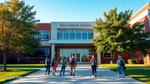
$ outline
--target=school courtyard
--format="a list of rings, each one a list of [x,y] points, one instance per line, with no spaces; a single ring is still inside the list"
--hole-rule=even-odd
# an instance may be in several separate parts
[[[97,70],[97,77],[95,78],[94,79],[91,75],[91,68],[89,64],[79,64],[76,69],[76,74],[73,78],[73,76],[69,76],[70,72],[70,67],[68,66],[66,70],[65,76],[59,76],[60,71],[60,67],[57,68],[57,71],[56,76],[52,76],[52,75],[49,76],[45,75],[45,68],[42,68],[38,71],[28,75],[22,77],[18,77],[17,79],[4,83],[5,84],[105,84],[103,83],[112,84],[121,84],[119,83],[124,84],[143,84],[145,83],[134,79],[127,76],[124,78],[119,78],[117,77],[117,73],[111,70],[109,69],[111,68],[98,67]]]
[[[150,2],[145,0],[140,1],[134,0],[131,3],[131,0],[125,0],[121,2],[113,2],[108,5],[108,1],[104,0],[49,0],[45,1],[29,0],[0,0],[0,84],[106,84],[150,84],[150,18]],[[67,66],[65,76],[60,76],[61,65],[59,63],[61,62],[61,58],[65,57],[68,62],[71,56],[75,56],[77,62],[77,66],[75,72],[75,76],[70,76],[70,68],[68,64]],[[49,57],[51,61],[55,58],[58,63],[58,66],[56,72],[56,76],[52,76],[52,68],[49,70],[51,71],[50,75],[45,75],[45,65],[44,65],[46,57]],[[119,77],[118,78],[117,71],[118,64],[117,66],[116,62],[120,54],[126,63],[125,78]],[[92,72],[91,65],[89,62],[90,56],[95,56],[98,64],[96,77],[92,77]],[[37,8],[33,9],[38,11],[32,11],[32,3],[36,7]],[[103,11],[105,15],[94,15],[97,14],[102,14]],[[28,5],[22,5],[27,3],[31,3]],[[19,1],[27,1],[25,3]],[[37,13],[37,17],[33,16]],[[112,7],[117,7],[113,9]],[[138,11],[132,13],[133,11]]]

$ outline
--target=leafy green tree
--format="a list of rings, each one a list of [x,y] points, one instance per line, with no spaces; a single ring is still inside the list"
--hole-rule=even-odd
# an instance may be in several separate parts
[[[94,28],[94,29],[96,32],[96,34],[93,39],[94,44],[96,47],[98,52],[102,52],[104,53],[110,51],[108,52],[112,52],[116,51],[120,53],[125,52],[130,52],[134,53],[137,50],[146,50],[149,46],[148,42],[150,42],[147,38],[149,37],[149,33],[143,32],[142,27],[143,29],[143,27],[142,23],[135,23],[135,24],[131,26],[129,23],[131,15],[132,15],[132,11],[131,10],[127,10],[124,12],[122,11],[118,13],[117,10],[117,8],[113,8],[115,9],[111,9],[108,13],[104,12],[104,18],[100,18],[96,20],[96,24]],[[148,44],[146,47],[145,44]]]
[[[147,51],[150,47],[150,41],[149,36],[150,38],[150,32],[146,32],[144,31],[144,27],[143,23],[138,22],[136,23],[133,25],[132,25],[131,29],[129,29],[125,31],[126,37],[126,39],[127,43],[123,45],[127,46],[124,48],[129,48],[127,49],[131,52],[131,56],[134,57],[134,55],[137,49],[138,50],[139,50],[143,52],[144,54],[148,52]]]
[[[34,17],[34,16],[36,13],[37,12],[33,11],[32,12],[33,6],[26,5],[24,1],[14,0],[10,0],[0,4],[0,50],[2,51],[3,55],[3,64],[4,64],[3,68],[5,72],[7,69],[6,65],[7,63],[6,61],[10,51],[13,50],[20,52],[27,52],[29,53],[33,51],[33,47],[38,44],[32,37],[34,36],[32,35],[36,35],[36,34],[35,30],[34,32],[35,24],[37,21]],[[30,51],[27,51],[28,50]]]
[[[105,11],[104,14],[104,18],[100,18],[96,20],[96,24],[94,28],[96,32],[96,35],[93,40],[96,47],[97,47],[97,51],[103,52],[110,51],[112,52],[117,50],[117,51],[121,52],[124,51],[123,46],[122,48],[123,43],[120,38],[123,38],[121,37],[124,33],[124,30],[128,29],[129,27],[128,21],[132,13],[133,12],[129,10],[124,12],[119,12],[121,13],[117,14],[117,8],[113,8],[115,9],[111,9],[108,13],[108,15]]]

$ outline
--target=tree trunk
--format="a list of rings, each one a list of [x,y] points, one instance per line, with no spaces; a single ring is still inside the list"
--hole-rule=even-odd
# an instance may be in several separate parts
[[[3,70],[6,71],[7,69],[7,55],[5,51],[1,52],[3,53]]]

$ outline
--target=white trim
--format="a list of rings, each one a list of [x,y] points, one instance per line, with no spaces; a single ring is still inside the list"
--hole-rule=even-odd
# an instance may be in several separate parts
[[[40,41],[40,46],[49,46],[50,45],[48,40],[46,41]]]
[[[131,26],[132,25],[137,22],[143,18],[148,15],[149,11],[148,13],[148,10],[145,10],[144,12],[139,15],[135,18],[130,21]]]
[[[51,22],[52,28],[51,26],[52,30],[54,28],[58,29],[56,28],[92,28],[95,24],[95,22]]]
[[[93,43],[92,40],[49,40],[50,45],[51,43],[60,44],[92,44]]]
[[[134,16],[146,6],[149,4],[150,4],[150,2],[147,3],[135,13],[133,14],[131,18]]]

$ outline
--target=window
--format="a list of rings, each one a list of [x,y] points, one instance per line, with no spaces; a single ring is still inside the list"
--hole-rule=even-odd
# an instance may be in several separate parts
[[[83,29],[85,30],[81,29],[66,29],[58,28],[57,32],[57,36],[58,40],[87,40],[92,39],[93,35],[93,30],[87,30]]]
[[[41,50],[41,55],[44,56],[49,56],[49,48],[43,48],[39,49]]]
[[[38,30],[34,30],[37,34],[33,34],[32,37],[34,39],[38,39],[38,34]]]
[[[109,52],[105,53],[102,53],[103,57],[106,58],[112,58],[113,54]]]
[[[88,31],[84,30],[82,32],[82,39],[86,40],[87,38],[87,32]]]
[[[77,40],[81,40],[81,30],[77,30],[76,33],[76,38]]]
[[[39,30],[39,39],[43,40],[48,39],[49,39],[49,31],[47,30]]]
[[[65,30],[64,33],[64,38],[65,40],[69,39],[69,30]]]
[[[75,31],[74,30],[70,30],[70,40],[74,40],[75,38]]]
[[[88,33],[88,39],[92,39],[93,37],[93,32],[89,32],[91,33]]]
[[[93,37],[93,30],[88,30],[88,37],[87,35],[88,39],[92,39]]]

